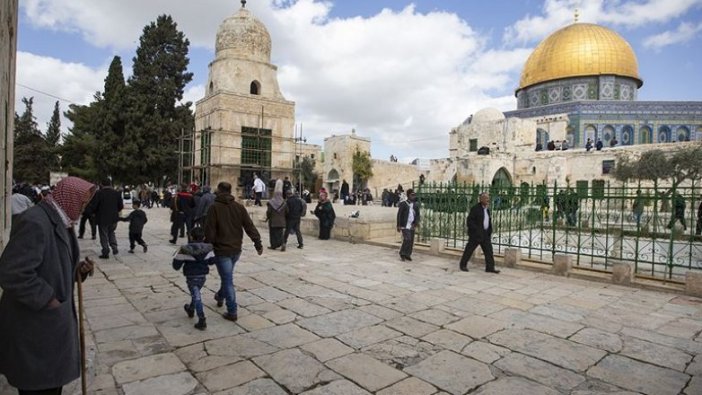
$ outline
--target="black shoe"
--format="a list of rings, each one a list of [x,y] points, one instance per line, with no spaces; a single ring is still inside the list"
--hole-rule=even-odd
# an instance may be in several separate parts
[[[412,261],[411,257],[408,255],[404,257],[406,258],[405,259],[409,261]]]
[[[222,307],[224,303],[224,298],[223,298],[216,293],[215,292],[214,298],[217,304],[217,307]]]
[[[100,255],[99,258],[102,259],[109,259],[109,255],[107,254],[102,254],[104,255]]]
[[[169,240],[169,243],[172,244],[176,244],[176,239],[173,239]]]
[[[272,250],[276,250],[278,248],[276,247],[268,246],[267,248]]]
[[[296,247],[299,249],[303,249],[303,244],[301,244]]]
[[[459,267],[460,271],[467,272],[470,270],[466,267]]]
[[[500,270],[494,269],[490,270],[486,270],[487,273],[492,273],[496,274],[500,273]]]
[[[400,256],[401,261],[404,261],[402,262],[406,261],[406,260],[405,256],[401,255]]]
[[[179,236],[180,238],[184,238],[186,236],[184,234],[180,234]]]
[[[91,238],[92,240],[96,240],[96,236],[92,236]]]
[[[80,235],[76,237],[79,239],[83,239],[83,237],[84,236]]]
[[[191,308],[190,304],[186,304],[183,306],[185,311],[189,318],[193,318],[194,316],[194,308]]]
[[[222,317],[227,320],[234,322],[236,322],[238,318],[238,315],[236,314],[231,314],[227,312],[226,312],[222,314]]]
[[[146,253],[147,253],[148,250],[147,245],[143,245],[143,252]]]
[[[199,330],[204,330],[207,328],[206,319],[204,318],[199,318],[198,322],[195,325],[194,323],[194,328],[198,329]]]
[[[118,255],[118,251],[119,252],[116,248],[114,251],[113,249],[113,255]]]
[[[128,252],[129,253],[133,254],[135,252],[133,251],[135,250],[132,249],[128,250]]]
[[[285,252],[286,250],[286,245],[282,245],[281,248],[281,252]]]

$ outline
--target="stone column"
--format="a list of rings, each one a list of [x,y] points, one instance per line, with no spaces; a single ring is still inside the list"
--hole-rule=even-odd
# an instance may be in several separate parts
[[[564,276],[568,277],[572,267],[572,256],[568,255],[556,254],[553,258],[553,266],[551,270],[552,274]]]
[[[685,275],[685,293],[688,295],[698,297],[702,297],[702,273],[698,272],[688,271]]]
[[[430,249],[432,253],[433,254],[438,255],[444,251],[445,249],[445,243],[443,239],[435,238],[431,239]]]
[[[616,261],[612,267],[612,282],[616,284],[629,285],[634,281],[634,268],[633,264],[626,262]]]
[[[517,248],[507,248],[504,255],[503,262],[505,267],[512,268],[521,263],[521,249]]]

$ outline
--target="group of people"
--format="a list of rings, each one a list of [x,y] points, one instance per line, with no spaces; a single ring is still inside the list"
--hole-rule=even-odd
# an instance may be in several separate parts
[[[486,263],[485,271],[494,274],[501,273],[495,267],[492,244],[491,242],[492,226],[490,206],[490,197],[488,193],[484,192],[479,195],[479,201],[471,207],[469,214],[466,219],[466,225],[468,232],[469,238],[459,262],[459,271],[469,271],[467,264],[476,248],[480,246],[484,254]],[[413,248],[415,233],[420,224],[420,205],[416,198],[416,193],[411,189],[407,189],[407,199],[399,203],[396,222],[397,231],[402,234],[402,242],[399,252],[401,261],[412,261],[411,255]]]

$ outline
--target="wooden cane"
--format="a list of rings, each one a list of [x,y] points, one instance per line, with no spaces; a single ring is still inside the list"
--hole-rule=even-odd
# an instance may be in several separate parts
[[[78,305],[79,327],[80,356],[81,370],[81,389],[83,395],[87,395],[86,362],[84,327],[84,317],[82,286],[82,280],[83,282],[82,274],[79,267],[77,271],[77,277]],[[85,259],[92,263],[89,258]]]

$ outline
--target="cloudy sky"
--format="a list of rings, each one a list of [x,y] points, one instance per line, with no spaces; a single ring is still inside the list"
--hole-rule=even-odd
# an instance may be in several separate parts
[[[296,120],[308,142],[322,144],[325,135],[347,133],[354,127],[359,135],[371,138],[373,157],[386,159],[392,153],[401,160],[447,157],[448,132],[475,111],[489,106],[508,111],[517,107],[514,94],[524,62],[541,39],[573,21],[574,9],[579,9],[580,21],[602,24],[619,32],[634,48],[644,84],[639,93],[639,100],[702,100],[702,0],[375,0],[249,0],[247,6],[268,28],[273,40],[272,62],[279,67],[279,84],[286,98],[296,102]],[[96,91],[102,90],[108,66],[114,54],[122,57],[126,75],[130,74],[136,44],[144,26],[162,14],[171,14],[191,43],[189,70],[195,74],[184,99],[194,102],[203,97],[209,62],[213,59],[215,35],[220,22],[241,7],[237,0],[21,0],[18,41],[16,111],[23,112],[22,97],[35,97],[35,113],[43,130],[58,98],[63,110],[71,103],[88,104]],[[71,127],[64,118],[63,129]]]

